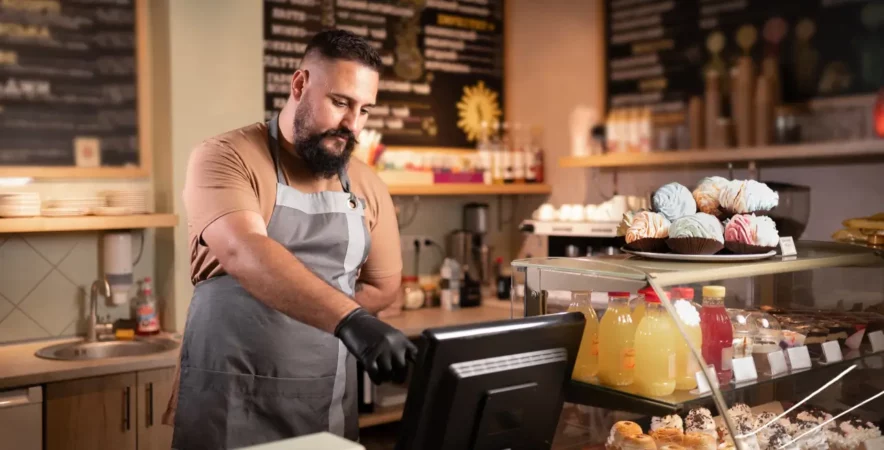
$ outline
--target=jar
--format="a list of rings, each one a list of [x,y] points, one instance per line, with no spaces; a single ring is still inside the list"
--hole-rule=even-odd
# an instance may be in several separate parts
[[[425,300],[425,294],[418,282],[418,278],[415,276],[404,276],[402,279],[402,284],[401,289],[403,301],[403,308],[409,310],[418,309],[424,306]]]

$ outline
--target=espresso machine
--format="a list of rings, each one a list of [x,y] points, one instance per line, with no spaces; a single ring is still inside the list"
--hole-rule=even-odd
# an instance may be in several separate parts
[[[489,221],[489,205],[482,203],[469,203],[463,207],[463,224],[462,229],[451,232],[447,240],[447,248],[448,256],[456,261],[461,265],[464,278],[460,302],[463,307],[480,305],[483,291],[490,292],[494,281],[492,272],[491,257],[491,249],[487,244],[486,239]]]

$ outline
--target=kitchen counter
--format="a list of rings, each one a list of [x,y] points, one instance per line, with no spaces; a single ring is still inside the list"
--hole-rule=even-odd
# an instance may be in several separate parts
[[[75,341],[81,338],[67,338],[0,346],[0,390],[18,387],[36,385],[74,379],[161,368],[174,367],[178,361],[179,349],[145,356],[123,357],[76,361],[47,360],[34,355],[36,351],[46,346]],[[448,311],[437,308],[406,311],[397,316],[383,319],[410,337],[416,337],[428,328],[510,319],[510,305],[509,301],[485,300],[480,307]]]

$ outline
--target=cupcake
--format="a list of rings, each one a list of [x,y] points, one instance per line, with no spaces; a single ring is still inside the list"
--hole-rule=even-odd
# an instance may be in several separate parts
[[[692,194],[697,206],[698,211],[706,213],[717,217],[722,214],[719,199],[721,189],[728,183],[728,180],[722,177],[714,176],[703,178],[700,182]]]
[[[694,432],[686,432],[684,440],[684,448],[692,450],[716,450],[718,442],[716,438],[709,434]]]
[[[665,427],[650,432],[650,435],[658,446],[666,444],[675,444],[682,445],[684,440],[684,434],[682,430],[672,427]]]
[[[843,421],[839,420],[836,427],[826,431],[829,447],[833,450],[848,450],[860,448],[860,445],[864,442],[881,436],[881,432],[879,428],[870,422],[854,417],[850,417]]]
[[[724,234],[722,226],[718,219],[711,215],[704,213],[698,213],[685,216],[673,222],[669,230],[669,237],[666,241],[667,246],[675,253],[686,254],[715,254],[724,247]]]
[[[716,425],[709,410],[703,407],[690,410],[684,421],[686,434],[697,433],[706,434],[715,438],[717,437]]]
[[[801,420],[796,418],[791,421],[790,433],[796,441],[798,448],[802,450],[828,450],[828,435],[820,428],[818,423],[814,421]]]
[[[626,248],[631,250],[649,252],[666,252],[666,237],[669,236],[670,222],[661,214],[645,211],[637,213],[633,218],[631,226],[629,226],[625,234],[626,240]]]
[[[753,214],[741,214],[732,216],[724,228],[725,247],[736,254],[746,254],[765,253],[775,249],[779,242],[779,235],[773,220],[765,216],[757,216]]]
[[[652,204],[654,211],[658,212],[671,222],[684,216],[695,214],[697,205],[690,191],[684,186],[678,183],[673,182],[660,187],[653,195],[652,200]]]
[[[659,429],[668,428],[673,428],[683,432],[684,430],[684,424],[682,419],[679,415],[674,414],[663,417],[653,417],[651,423],[650,427],[651,431],[655,431]]]
[[[756,434],[759,443],[762,449],[769,448],[773,436],[778,433],[788,435],[788,431],[785,426],[778,422],[769,423],[776,418],[776,415],[770,412],[761,412],[755,419],[755,429],[760,431]]]
[[[628,436],[641,435],[643,432],[639,425],[630,421],[620,421],[615,423],[611,430],[605,446],[606,450],[621,450],[624,446],[625,441]]]
[[[779,198],[777,193],[770,189],[766,184],[758,182],[754,180],[734,180],[728,182],[721,190],[719,196],[720,207],[725,217],[729,217],[736,214],[743,214],[756,213],[760,214],[767,213],[778,205]]]
[[[637,435],[627,436],[624,441],[624,445],[622,446],[622,450],[656,450],[657,448],[654,440],[650,436],[642,434],[635,434]]]

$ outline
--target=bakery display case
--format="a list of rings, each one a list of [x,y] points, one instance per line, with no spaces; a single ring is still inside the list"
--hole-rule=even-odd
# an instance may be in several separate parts
[[[881,251],[839,243],[798,241],[795,256],[776,255],[747,262],[729,262],[726,258],[703,262],[665,261],[622,255],[581,258],[533,258],[513,261],[513,314],[530,316],[571,311],[584,312],[587,323],[553,448],[558,449],[707,449],[724,448],[751,449],[861,449],[884,448],[880,430],[884,423],[884,256]]]

